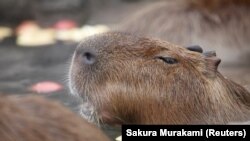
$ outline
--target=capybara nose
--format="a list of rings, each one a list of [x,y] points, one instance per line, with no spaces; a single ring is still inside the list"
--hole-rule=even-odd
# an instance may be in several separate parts
[[[82,53],[83,63],[87,65],[91,65],[95,63],[96,61],[96,53],[94,51],[90,50],[84,50]]]

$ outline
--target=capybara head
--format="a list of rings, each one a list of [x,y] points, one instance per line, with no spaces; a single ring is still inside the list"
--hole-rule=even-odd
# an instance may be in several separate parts
[[[234,83],[224,78],[217,70],[220,60],[216,56],[215,52],[208,52],[202,53],[202,49],[198,47],[190,47],[186,48],[163,41],[151,38],[134,36],[126,33],[112,32],[89,37],[82,41],[76,49],[73,57],[69,75],[69,83],[73,94],[79,95],[90,104],[95,112],[90,116],[95,118],[99,121],[109,124],[122,124],[127,123],[150,124],[182,124],[205,123],[225,123],[234,120],[242,119],[246,117],[244,113],[248,110],[243,109],[250,100],[246,101],[241,94],[245,93],[249,95],[245,89]],[[236,93],[234,87],[238,87]]]
[[[99,129],[74,113],[67,108],[63,106],[58,102],[53,101],[37,96],[32,96],[27,96],[18,97],[14,96],[0,96],[0,136],[2,141],[109,141],[108,137]]]

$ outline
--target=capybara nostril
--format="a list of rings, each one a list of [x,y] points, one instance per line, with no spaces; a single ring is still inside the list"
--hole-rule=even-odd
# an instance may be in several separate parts
[[[83,63],[87,65],[91,65],[95,63],[96,61],[96,53],[94,51],[86,50],[88,51],[83,51],[82,55]]]

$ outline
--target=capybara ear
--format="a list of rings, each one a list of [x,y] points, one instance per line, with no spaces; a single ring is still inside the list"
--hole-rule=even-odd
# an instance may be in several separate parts
[[[187,46],[186,48],[191,51],[202,53],[203,53],[203,49],[198,45],[194,45],[190,46]]]
[[[214,77],[216,73],[219,65],[221,61],[221,59],[216,56],[216,52],[214,51],[207,51],[209,52],[204,52],[203,54],[205,59],[206,69],[208,71],[206,71],[208,75],[213,77],[213,75]]]

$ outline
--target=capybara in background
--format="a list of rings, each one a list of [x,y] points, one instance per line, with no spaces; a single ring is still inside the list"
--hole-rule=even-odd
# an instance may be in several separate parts
[[[58,102],[53,101],[37,96],[25,96],[21,97],[11,96],[1,96],[0,101],[0,136],[2,141],[16,141],[20,140],[25,141],[107,141],[109,140],[100,129],[89,123],[82,118],[78,116],[67,108],[63,106]]]
[[[141,124],[225,124],[231,122],[235,122],[244,121],[250,118],[250,94],[246,89],[232,81],[225,78],[217,69],[221,61],[216,55],[214,51],[204,52],[200,46],[187,47],[183,47],[157,39],[132,35],[127,33],[115,32],[110,32],[86,38],[78,45],[73,56],[69,74],[69,83],[72,93],[81,97],[91,108],[88,117],[93,120],[112,125],[132,123]]]
[[[161,1],[150,3],[148,7],[138,9],[138,11],[133,15],[129,16],[122,21],[120,27],[117,28],[121,31],[139,33],[144,36],[146,35],[159,38],[177,44],[184,46],[198,44],[204,48],[204,50],[216,50],[217,53],[223,61],[222,66],[249,65],[250,47],[249,48],[250,40],[249,41],[250,33],[250,0],[163,0]]]

